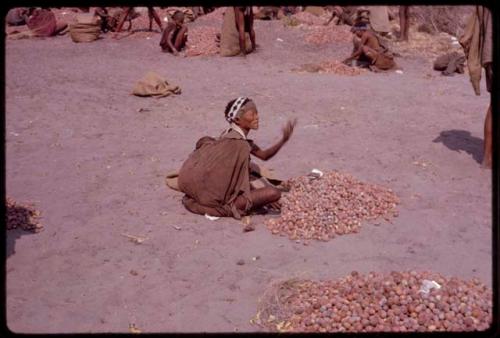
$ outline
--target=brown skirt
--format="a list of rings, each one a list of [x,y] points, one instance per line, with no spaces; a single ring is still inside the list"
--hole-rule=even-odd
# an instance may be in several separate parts
[[[388,70],[394,68],[396,65],[393,58],[387,55],[382,53],[378,53],[378,55],[374,63],[374,65],[378,68],[382,70]]]

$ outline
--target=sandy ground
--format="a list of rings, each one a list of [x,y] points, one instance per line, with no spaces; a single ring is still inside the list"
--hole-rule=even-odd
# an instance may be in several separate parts
[[[296,74],[289,70],[304,63],[345,58],[352,48],[348,43],[336,43],[318,48],[306,44],[298,28],[284,28],[279,22],[255,22],[259,51],[245,59],[213,57],[177,58],[160,52],[158,32],[150,38],[103,39],[89,44],[74,44],[68,36],[39,40],[6,41],[6,194],[20,202],[33,201],[42,212],[45,230],[38,234],[9,230],[7,240],[7,326],[17,333],[127,332],[131,322],[144,332],[241,332],[262,330],[248,323],[257,310],[258,299],[271,281],[296,277],[334,279],[353,271],[429,270],[466,279],[476,277],[491,287],[491,172],[480,169],[483,121],[489,98],[482,82],[483,95],[475,97],[467,75],[444,77],[431,69],[431,61],[417,56],[397,59],[405,73],[367,74],[351,77],[322,74]],[[299,125],[289,143],[266,166],[273,168],[284,179],[308,173],[313,168],[347,172],[362,180],[391,187],[401,198],[400,215],[393,223],[364,224],[361,232],[306,246],[272,234],[262,225],[266,216],[253,217],[257,230],[243,234],[241,222],[227,218],[213,222],[184,210],[180,193],[165,188],[164,174],[179,167],[202,135],[218,135],[226,126],[222,113],[228,101],[243,94],[254,99],[259,109],[261,129],[251,135],[260,146],[267,147],[280,138],[280,130],[288,118],[299,117]],[[133,85],[150,69],[182,87],[182,95],[160,99],[130,96]],[[148,237],[140,246],[129,241],[122,233]],[[241,258],[246,264],[236,265]]]

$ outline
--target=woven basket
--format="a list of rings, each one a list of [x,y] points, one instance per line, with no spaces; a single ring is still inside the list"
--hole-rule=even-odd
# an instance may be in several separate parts
[[[77,23],[70,25],[70,36],[73,42],[91,42],[96,40],[99,38],[101,30],[99,24],[93,24]]]

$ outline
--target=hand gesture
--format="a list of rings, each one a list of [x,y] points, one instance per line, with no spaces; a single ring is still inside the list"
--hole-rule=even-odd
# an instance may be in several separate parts
[[[282,128],[283,134],[283,142],[287,142],[292,134],[295,126],[296,126],[297,122],[297,121],[296,117],[294,120],[289,120],[283,129]]]

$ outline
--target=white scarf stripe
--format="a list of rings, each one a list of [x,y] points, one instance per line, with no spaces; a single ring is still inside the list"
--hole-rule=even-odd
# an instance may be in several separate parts
[[[232,122],[235,117],[237,113],[241,108],[243,104],[243,102],[248,98],[244,97],[238,97],[231,107],[229,112],[227,118],[226,118],[228,122]]]

